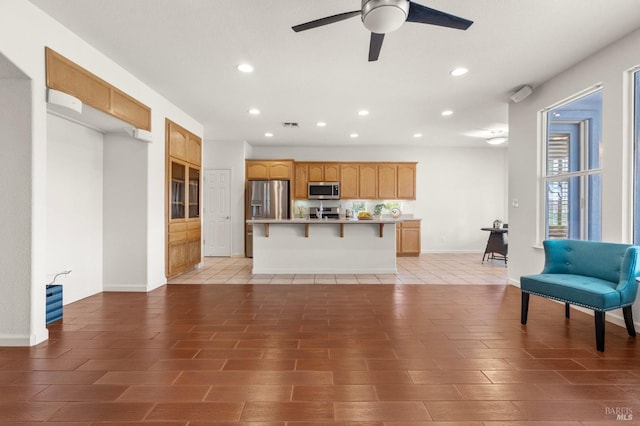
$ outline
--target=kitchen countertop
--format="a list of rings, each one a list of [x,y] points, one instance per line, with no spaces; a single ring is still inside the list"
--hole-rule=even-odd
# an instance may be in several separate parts
[[[341,219],[328,219],[306,218],[294,218],[292,219],[259,219],[247,220],[247,223],[262,224],[353,224],[357,223],[364,224],[394,224],[403,222],[403,218],[387,218],[364,220],[339,218]]]

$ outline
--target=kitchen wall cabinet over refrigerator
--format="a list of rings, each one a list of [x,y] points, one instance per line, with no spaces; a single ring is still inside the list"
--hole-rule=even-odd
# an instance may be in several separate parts
[[[293,172],[293,160],[246,160],[245,166],[246,170],[246,180],[291,180]]]

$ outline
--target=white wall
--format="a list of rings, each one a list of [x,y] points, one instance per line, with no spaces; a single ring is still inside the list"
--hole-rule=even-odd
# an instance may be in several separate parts
[[[3,173],[12,176],[1,181],[3,191],[8,186],[11,192],[16,191],[15,208],[5,222],[13,227],[2,232],[18,233],[22,238],[8,258],[11,271],[3,271],[4,277],[13,277],[12,288],[7,290],[0,285],[0,299],[12,306],[12,310],[0,310],[0,345],[17,344],[32,345],[46,339],[44,292],[41,287],[47,282],[48,267],[47,210],[47,118],[45,94],[45,72],[44,47],[48,46],[151,108],[153,141],[148,147],[146,162],[146,186],[144,194],[138,194],[146,205],[146,214],[140,226],[145,228],[142,256],[145,262],[146,282],[141,283],[144,289],[149,290],[165,284],[165,116],[199,136],[203,133],[202,125],[146,85],[134,76],[31,4],[23,0],[3,0],[0,4],[0,54],[8,60],[2,63],[2,70],[18,68],[29,83],[17,92],[2,96],[3,119],[7,120],[3,129],[3,138],[11,134],[12,164]],[[30,299],[26,304],[20,289],[29,289]],[[16,186],[15,177],[18,171],[25,180]],[[13,111],[17,117],[6,116],[4,111]],[[22,126],[24,119],[30,121],[29,126]],[[138,247],[133,245],[122,248]]]
[[[509,280],[518,285],[520,275],[539,273],[544,262],[544,254],[539,245],[543,232],[539,218],[540,193],[538,176],[541,151],[538,112],[543,109],[598,83],[603,84],[602,168],[603,201],[602,206],[602,240],[614,242],[631,242],[632,193],[632,138],[629,129],[630,114],[629,101],[633,91],[624,79],[628,70],[640,63],[640,31],[636,31],[536,88],[534,94],[520,103],[510,105],[509,112],[510,145],[509,150],[509,199],[519,199],[519,208],[510,207],[509,256]],[[616,311],[606,317],[621,322],[621,313]],[[636,304],[634,310],[636,321],[640,316],[640,304]]]
[[[44,300],[44,282],[37,288],[31,286],[34,276],[38,276],[38,271],[32,263],[35,254],[32,242],[34,236],[32,219],[34,186],[32,176],[31,83],[28,78],[9,63],[5,57],[0,55],[0,118],[2,162],[0,169],[0,193],[3,199],[0,203],[0,280],[0,341],[6,345],[34,344],[46,338],[48,334],[44,326],[44,303],[42,311],[34,312],[30,309],[32,299],[40,292],[40,298]]]
[[[124,132],[108,133],[104,135],[104,220],[102,232],[104,236],[104,260],[103,287],[104,291],[145,291],[147,282],[147,228],[146,223],[148,214],[147,195],[148,181],[147,159],[149,144],[134,139]]]
[[[205,140],[203,145],[202,170],[219,169],[227,169],[231,170],[231,226],[232,230],[231,245],[231,250],[232,256],[244,256],[244,190],[245,174],[244,159],[246,146],[243,142],[211,141]],[[206,222],[207,211],[203,212],[203,223]]]
[[[490,225],[497,218],[507,222],[506,189],[507,149],[500,147],[461,148],[379,147],[355,147],[351,148],[331,147],[324,148],[286,147],[264,147],[254,146],[252,155],[254,159],[292,158],[298,161],[406,161],[417,162],[416,199],[412,206],[414,216],[422,219],[422,252],[484,252],[488,235],[479,229]]]
[[[64,303],[67,304],[102,291],[103,255],[103,134],[50,114],[47,122],[48,156],[47,169],[47,284],[51,281],[57,273],[66,270],[72,270],[71,274],[56,281],[64,285],[63,290]]]

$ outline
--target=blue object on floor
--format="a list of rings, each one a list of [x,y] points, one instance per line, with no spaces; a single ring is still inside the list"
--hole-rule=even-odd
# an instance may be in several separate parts
[[[63,313],[63,294],[62,285],[56,284],[46,285],[46,324],[48,324],[56,321],[62,319]]]

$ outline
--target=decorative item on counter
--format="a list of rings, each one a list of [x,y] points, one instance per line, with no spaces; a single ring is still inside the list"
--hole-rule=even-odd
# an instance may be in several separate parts
[[[377,204],[374,208],[373,216],[380,217],[383,209],[384,208],[387,206],[384,204]]]
[[[358,220],[372,220],[373,218],[371,213],[366,211],[360,211],[358,214]]]
[[[495,219],[493,223],[493,228],[496,229],[500,229],[502,225],[502,221],[498,219]]]
[[[400,217],[402,213],[399,207],[392,207],[390,211],[392,217],[394,218],[398,218]]]
[[[300,218],[304,218],[304,208],[303,206],[299,206],[297,207],[298,213],[298,217]]]

